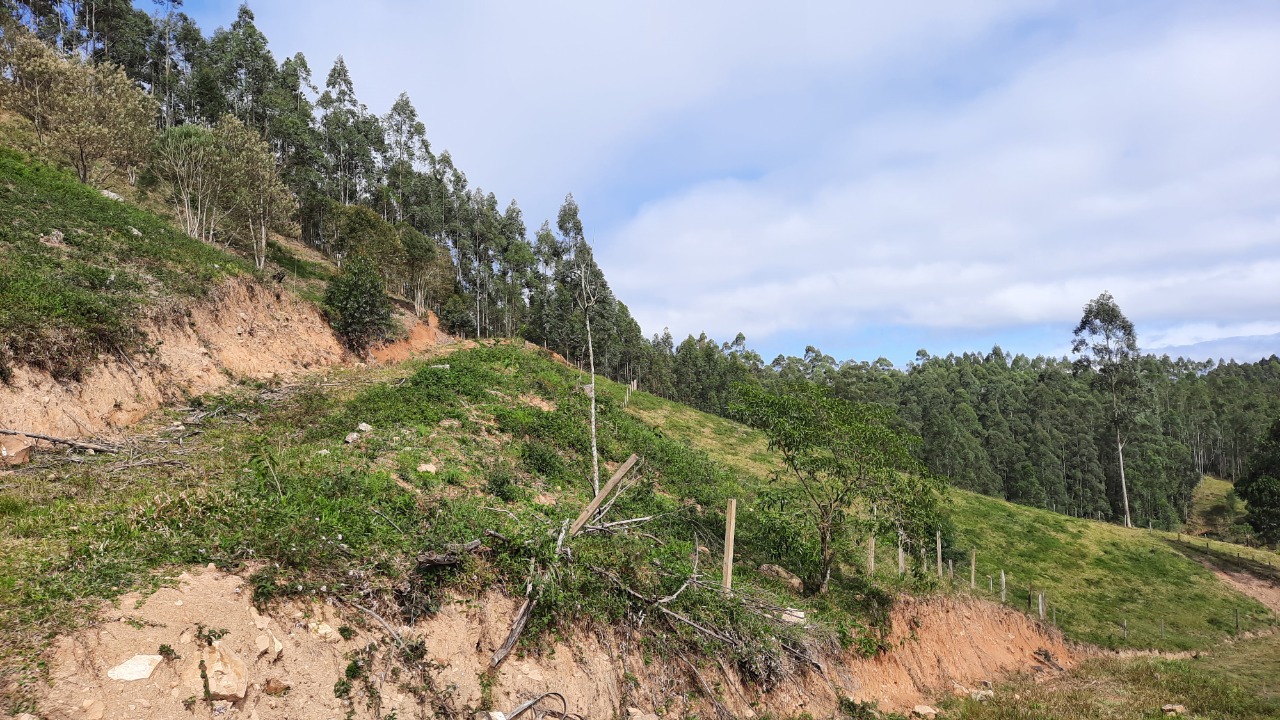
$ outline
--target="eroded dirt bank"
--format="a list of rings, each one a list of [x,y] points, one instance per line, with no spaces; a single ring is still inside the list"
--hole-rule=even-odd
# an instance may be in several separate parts
[[[63,437],[110,436],[118,429],[129,426],[161,406],[218,389],[238,378],[264,379],[293,377],[297,374],[351,360],[317,307],[284,291],[243,278],[229,280],[178,320],[140,320],[141,329],[147,333],[149,350],[126,359],[112,358],[92,368],[81,382],[55,380],[46,373],[21,366],[15,369],[12,385],[0,385],[0,427]],[[374,360],[387,361],[407,358],[446,339],[433,315],[424,323],[409,316],[404,321],[409,337],[376,351]]]
[[[365,611],[348,606],[286,604],[261,617],[250,605],[250,586],[240,577],[202,568],[183,574],[176,588],[165,588],[147,597],[130,593],[102,611],[94,624],[71,636],[57,639],[49,653],[50,684],[42,693],[39,710],[45,718],[191,718],[294,718],[389,717],[404,718],[461,716],[484,707],[510,712],[522,701],[551,690],[563,694],[573,712],[588,718],[620,718],[630,706],[677,717],[693,713],[712,718],[718,711],[700,690],[710,688],[722,710],[746,719],[766,712],[785,717],[807,712],[818,718],[832,716],[841,696],[878,701],[883,709],[899,710],[1009,673],[1043,666],[1034,653],[1045,648],[1064,668],[1075,664],[1076,651],[1025,616],[985,602],[963,599],[903,600],[893,612],[892,650],[877,658],[827,657],[822,671],[796,672],[766,694],[740,682],[727,667],[710,661],[698,666],[684,658],[647,658],[618,632],[577,632],[537,657],[514,655],[493,674],[487,673],[490,656],[506,636],[516,603],[496,594],[450,604],[419,626],[395,628],[400,640],[421,656],[427,670],[420,674],[386,661],[396,643]],[[214,697],[206,702],[199,665],[204,657]],[[211,650],[199,635],[226,630]],[[353,658],[363,663],[341,698]],[[160,648],[166,644],[180,657],[164,659]],[[373,656],[359,654],[374,641],[380,649]],[[130,661],[143,672],[124,669]]]

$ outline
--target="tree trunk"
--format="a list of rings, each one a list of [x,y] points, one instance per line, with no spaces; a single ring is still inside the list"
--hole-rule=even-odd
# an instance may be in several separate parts
[[[822,595],[828,591],[831,572],[834,561],[834,554],[832,546],[831,532],[830,527],[820,528],[821,555],[822,567],[822,579],[816,594]]]
[[[1124,508],[1124,526],[1127,528],[1132,527],[1130,516],[1129,501],[1127,491],[1127,486],[1124,469],[1124,459],[1123,450],[1124,444],[1117,429],[1117,444],[1123,504]]]
[[[590,397],[590,409],[591,441],[593,461],[593,489],[596,494],[600,492],[599,481],[599,464],[597,446],[596,413],[596,385],[591,325],[589,317],[589,312],[585,312],[589,359],[591,374]]]

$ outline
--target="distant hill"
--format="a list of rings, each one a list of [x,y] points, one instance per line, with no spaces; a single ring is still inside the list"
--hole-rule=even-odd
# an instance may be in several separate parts
[[[1148,348],[1148,352],[1158,355],[1166,354],[1175,358],[1180,356],[1192,359],[1226,359],[1241,362],[1253,362],[1275,355],[1280,355],[1280,333],[1268,335],[1240,336],[1225,338],[1185,345]]]

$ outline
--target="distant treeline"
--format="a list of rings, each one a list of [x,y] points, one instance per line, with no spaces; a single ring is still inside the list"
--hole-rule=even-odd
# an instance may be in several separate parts
[[[1062,358],[1009,355],[996,346],[990,353],[932,356],[923,350],[902,370],[886,360],[840,362],[810,346],[803,357],[779,357],[767,364],[739,338],[721,345],[703,335],[675,345],[669,333],[652,341],[652,363],[641,373],[642,388],[711,413],[724,414],[736,382],[771,384],[800,377],[828,387],[839,398],[891,407],[903,425],[921,437],[920,457],[930,470],[962,488],[1075,515],[1119,520],[1122,516],[1116,449],[1109,420],[1109,395],[1094,380],[1094,371]],[[1280,359],[1275,356],[1253,363],[1196,361],[1143,354],[1136,369],[1140,384],[1133,427],[1124,452],[1134,525],[1170,527],[1182,521],[1200,474],[1211,473],[1233,481],[1245,475],[1248,460],[1269,424],[1280,415]]]

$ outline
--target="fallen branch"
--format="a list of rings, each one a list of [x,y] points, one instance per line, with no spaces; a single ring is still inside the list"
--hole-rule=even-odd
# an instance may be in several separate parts
[[[405,644],[396,631],[383,618],[373,611],[358,604],[334,596],[334,599],[363,611],[368,614],[380,623],[384,629],[388,632],[401,648],[405,649]]]
[[[119,448],[53,436],[36,433],[0,428],[0,435],[24,436],[35,439],[65,445],[82,449],[114,454],[119,452]]]
[[[550,691],[529,700],[519,706],[507,716],[507,720],[515,720],[522,715],[532,709],[541,701],[549,697],[553,697],[560,700],[563,709],[557,715],[562,718],[578,717],[569,714],[567,700],[558,692]]]
[[[390,518],[374,507],[370,506],[370,510],[377,515],[385,520],[389,523],[398,531],[402,534],[404,534],[403,529]]]
[[[718,715],[724,720],[736,720],[736,716],[725,708],[716,698],[713,690],[706,682],[691,661],[682,653],[678,656],[689,668],[701,689],[704,695],[712,704]]]
[[[531,616],[536,599],[531,595],[526,597],[516,617],[508,636],[502,645],[495,652],[491,659],[490,668],[497,668],[506,658],[514,648],[525,628]]]

